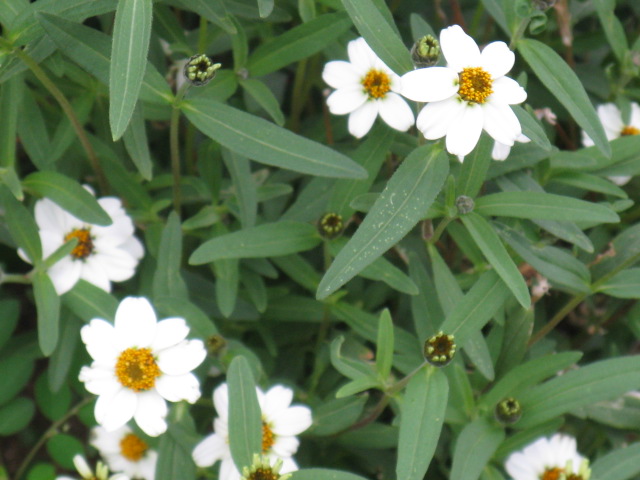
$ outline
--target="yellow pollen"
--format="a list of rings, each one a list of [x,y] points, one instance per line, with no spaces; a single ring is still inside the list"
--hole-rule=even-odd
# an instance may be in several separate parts
[[[625,126],[622,130],[620,134],[622,136],[640,135],[640,129],[637,128],[633,126]]]
[[[148,449],[148,445],[141,439],[137,436],[129,432],[120,442],[120,448],[122,456],[131,461],[136,462],[140,460]]]
[[[133,347],[127,349],[120,354],[116,363],[115,372],[118,379],[122,385],[137,392],[149,390],[154,387],[156,378],[160,376],[161,372],[149,348],[137,348]]]
[[[262,452],[267,453],[275,443],[275,436],[270,427],[263,419],[262,424]]]
[[[389,76],[384,72],[379,70],[371,69],[365,76],[361,82],[370,99],[377,99],[384,98],[391,89],[390,83],[391,83]]]
[[[541,475],[540,480],[558,480],[563,472],[563,469],[559,468],[553,468],[551,469],[546,469],[544,473]]]
[[[94,246],[92,240],[90,228],[83,228],[81,229],[75,229],[66,235],[65,234],[64,241],[66,242],[74,238],[78,240],[77,244],[71,252],[70,255],[76,259],[85,259],[93,252]]]
[[[459,74],[459,86],[458,93],[462,99],[468,102],[473,103],[483,104],[489,96],[493,93],[492,86],[492,79],[491,75],[480,67],[464,68]]]

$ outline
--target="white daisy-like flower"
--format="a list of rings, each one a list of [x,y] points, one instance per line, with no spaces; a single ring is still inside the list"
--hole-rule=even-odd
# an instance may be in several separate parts
[[[183,400],[193,404],[200,396],[199,381],[191,371],[203,361],[207,353],[201,340],[185,340],[190,330],[183,318],[174,317],[158,321],[152,306],[145,297],[127,297],[120,303],[116,312],[114,325],[103,319],[94,319],[81,329],[81,336],[93,361],[90,367],[85,366],[81,369],[79,377],[88,391],[98,396],[94,413],[97,422],[110,432],[124,426],[132,417],[147,435],[156,436],[166,431],[167,401],[176,402]]]
[[[523,103],[527,96],[525,90],[514,80],[505,76],[513,67],[515,55],[504,42],[498,41],[488,44],[481,52],[476,42],[456,24],[441,31],[440,44],[447,63],[446,67],[431,67],[414,70],[402,76],[402,94],[409,99],[419,102],[429,102],[418,115],[416,125],[426,138],[432,140],[446,137],[446,149],[452,154],[463,157],[470,153],[477,143],[483,128],[494,140],[511,147],[521,133],[520,123],[509,105]]]
[[[151,449],[145,441],[133,432],[131,428],[125,425],[111,432],[100,426],[94,427],[91,432],[91,439],[90,444],[96,448],[111,470],[115,472],[121,472],[134,479],[154,480],[158,453]]]
[[[640,135],[640,105],[633,101],[630,106],[631,108],[629,123],[627,124],[623,121],[621,112],[616,105],[612,103],[608,103],[598,106],[597,111],[598,116],[603,126],[606,136],[609,141],[616,139],[622,136],[636,135]],[[631,176],[620,175],[607,177],[618,186],[624,185],[630,181]],[[595,143],[583,129],[582,134],[582,142],[585,147],[591,147]]]
[[[576,441],[573,437],[561,434],[556,434],[549,438],[542,437],[527,446],[522,450],[511,454],[506,460],[505,468],[513,480],[557,480],[566,478],[572,480],[589,480],[590,472],[587,459],[578,453]]]
[[[101,462],[97,462],[95,474],[83,456],[79,455],[75,455],[73,458],[73,463],[83,480],[130,480],[125,474],[119,473],[113,475],[109,477],[109,472],[107,467]],[[75,478],[66,476],[58,476],[55,480],[76,480]]]
[[[262,414],[262,454],[267,456],[271,460],[282,460],[282,473],[284,474],[297,470],[297,465],[292,457],[298,449],[299,441],[296,436],[311,426],[312,420],[311,411],[308,407],[300,405],[290,405],[294,395],[292,390],[280,385],[275,385],[264,394],[261,389],[256,388],[258,399]],[[228,437],[228,404],[229,400],[227,383],[223,383],[214,390],[213,397],[214,405],[219,416],[214,421],[214,433],[208,436],[197,445],[192,454],[195,463],[201,467],[208,467],[221,460],[219,480],[240,480],[241,476],[235,465],[231,456]]]
[[[73,238],[77,239],[78,243],[71,253],[58,261],[47,270],[58,295],[66,294],[81,278],[108,292],[111,290],[111,282],[121,282],[129,279],[134,275],[136,267],[144,253],[143,245],[134,235],[135,226],[125,211],[119,198],[111,197],[103,197],[97,201],[111,218],[113,223],[108,226],[93,225],[82,221],[46,198],[37,201],[34,210],[44,257],[47,258],[66,242]],[[19,254],[25,261],[32,263],[23,250],[19,250]]]
[[[349,132],[357,138],[363,137],[371,128],[378,114],[391,127],[400,131],[406,131],[413,125],[414,117],[412,110],[400,95],[400,78],[376,55],[362,37],[348,43],[349,61],[331,61],[325,65],[322,75],[324,81],[336,90],[327,97],[327,104],[330,112],[336,115],[349,114],[348,125]]]

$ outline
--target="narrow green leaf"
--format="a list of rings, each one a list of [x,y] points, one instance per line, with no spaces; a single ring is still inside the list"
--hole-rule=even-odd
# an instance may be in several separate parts
[[[55,349],[58,341],[59,331],[60,299],[56,292],[52,282],[48,275],[43,271],[38,271],[33,277],[33,282],[34,294],[38,316],[38,339],[40,348],[45,356],[49,356]]]
[[[324,49],[350,28],[351,23],[347,15],[343,11],[320,16],[310,21],[295,27],[256,48],[250,57],[248,63],[248,69],[252,77],[259,77],[278,70],[290,64],[308,57]]]
[[[616,254],[612,256],[605,258],[599,263],[593,266],[592,270],[594,279],[597,281],[606,275],[619,271],[636,263],[640,257],[640,224],[636,224],[624,230],[617,236],[613,240],[613,250]]]
[[[237,298],[239,281],[239,266],[238,259],[219,259],[214,262],[214,266],[216,279],[216,288],[215,292],[217,305],[224,317],[228,318],[235,310]]]
[[[573,186],[586,191],[592,191],[615,196],[621,198],[628,198],[627,194],[624,190],[608,180],[595,175],[573,171],[568,171],[553,176],[550,182],[557,182],[566,185]]]
[[[80,339],[80,321],[72,315],[64,314],[61,319],[61,333],[58,346],[49,359],[49,365],[47,369],[48,383],[50,390],[57,393],[66,383],[69,379],[69,374],[77,347],[81,344]]]
[[[485,219],[474,212],[472,212],[461,217],[463,223],[476,243],[503,281],[519,302],[524,308],[528,308],[531,302],[527,285],[517,267],[511,258],[494,229]]]
[[[18,14],[19,14],[28,7],[30,4],[28,0],[6,0],[0,4],[0,23],[7,27],[11,24]]]
[[[243,467],[252,465],[253,454],[262,452],[262,429],[261,412],[257,397],[255,382],[248,361],[242,356],[237,356],[232,361],[229,367],[227,375],[229,402],[229,445],[234,462],[238,470],[242,471]]]
[[[394,345],[393,324],[391,316],[388,309],[384,309],[380,316],[378,330],[378,334],[376,346],[376,368],[380,379],[384,382],[390,374],[393,358]]]
[[[22,98],[25,84],[22,75],[0,84],[0,116],[3,120],[0,132],[0,166],[5,167],[11,167],[15,165],[16,155],[16,147],[17,141],[16,137],[17,131],[18,115],[21,110],[22,104]],[[22,113],[23,117],[26,114]]]
[[[200,98],[196,101],[182,103],[183,110],[188,119],[203,133],[224,146],[251,159],[262,163],[313,175],[331,177],[366,178],[365,170],[347,157],[325,146],[294,134],[267,121],[210,99]]]
[[[617,214],[605,206],[565,196],[546,193],[530,192],[502,192],[486,195],[476,200],[474,211],[484,216],[503,216],[520,218],[568,221],[586,221],[604,223],[611,223],[620,222]]]
[[[118,305],[118,300],[110,294],[90,283],[80,279],[73,288],[61,297],[64,305],[77,315],[78,317],[87,321],[94,318],[98,318],[113,322]]]
[[[112,136],[114,141],[118,140],[124,133],[132,116],[138,99],[145,71],[150,40],[153,0],[119,0],[114,22],[109,87],[110,98],[109,107],[109,119]]]
[[[611,148],[601,123],[586,93],[582,84],[577,76],[566,63],[553,49],[541,42],[531,39],[520,39],[517,44],[518,50],[545,86],[569,112],[573,118],[585,131],[605,156],[611,157]]]
[[[162,233],[160,244],[157,256],[157,264],[155,273],[153,277],[153,294],[155,298],[163,297],[186,298],[188,297],[187,287],[181,275],[180,271],[182,255],[182,234],[179,217],[175,212],[171,212]]]
[[[313,411],[313,425],[310,431],[313,435],[324,436],[332,435],[345,430],[358,420],[370,395],[366,394],[358,397],[346,398],[331,400],[321,405]]]
[[[593,2],[605,35],[614,54],[620,64],[624,64],[629,48],[624,28],[617,16],[615,12],[616,4],[616,0],[594,0]]]
[[[477,480],[489,460],[505,437],[505,433],[503,429],[495,425],[490,424],[486,419],[481,418],[471,423],[467,424],[459,435],[454,450],[450,480]]]
[[[123,136],[123,140],[128,153],[132,161],[144,179],[147,180],[152,180],[152,171],[153,165],[149,148],[149,144],[147,136],[144,117],[142,112],[141,104],[137,104],[132,114],[130,123]]]
[[[158,459],[156,469],[155,480],[173,480],[177,478],[196,478],[196,467],[191,456],[194,446],[201,440],[195,431],[195,425],[184,404],[177,404],[170,412],[167,432],[160,436],[158,447]]]
[[[75,181],[61,174],[51,171],[44,172],[35,172],[29,175],[24,179],[23,184],[24,188],[53,201],[65,210],[84,222],[96,225],[107,226],[112,224],[112,220],[108,213],[102,208],[94,196],[81,186]]]
[[[9,356],[6,356],[0,359],[0,364],[3,374],[3,388],[0,392],[0,405],[3,405],[20,393],[29,382],[34,370],[35,365],[33,360],[25,357],[19,351]]]
[[[376,378],[368,377],[360,377],[355,380],[351,381],[339,388],[335,395],[337,399],[341,399],[353,395],[375,388],[381,388],[381,384]]]
[[[337,256],[318,287],[317,298],[325,298],[343,285],[399,241],[425,216],[428,209],[440,191],[448,172],[448,158],[439,145],[435,144],[417,148],[403,162],[388,182],[386,187],[354,235]]]
[[[6,187],[0,187],[0,196],[4,210],[4,217],[11,235],[16,244],[23,250],[28,258],[36,265],[42,260],[42,248],[39,234],[39,230],[33,216],[13,195]]]
[[[413,69],[409,51],[396,31],[391,26],[380,9],[380,5],[373,0],[341,0],[358,31],[382,61],[397,74],[401,75]]]
[[[597,291],[618,298],[640,298],[640,268],[630,268],[620,272],[604,283],[597,288]]]
[[[440,435],[447,405],[449,387],[446,375],[438,368],[427,366],[415,375],[408,384],[401,409],[400,428],[398,446],[398,456],[396,468],[396,475],[398,479],[409,480],[422,480],[434,454]]]
[[[269,16],[273,10],[274,6],[274,0],[257,0],[259,12],[259,14],[261,18],[265,18]]]
[[[383,257],[379,257],[359,273],[361,277],[383,282],[398,291],[410,295],[417,295],[418,291],[417,287],[413,281],[400,269]]]
[[[23,430],[31,422],[36,410],[34,403],[31,399],[24,397],[17,397],[7,404],[0,408],[0,436],[10,436]]]
[[[22,143],[29,157],[39,170],[45,170],[50,161],[50,156],[52,149],[48,131],[45,122],[43,115],[31,91],[26,88],[22,99],[21,114],[18,119],[18,132]]]
[[[194,251],[189,260],[189,264],[196,265],[213,262],[215,260],[228,258],[257,258],[286,255],[311,249],[322,241],[313,225],[286,221],[262,225],[219,236],[205,242]]]
[[[527,344],[532,333],[534,318],[534,313],[533,309],[526,310],[522,308],[518,308],[515,313],[511,312],[504,323],[504,331],[500,353],[496,361],[496,375],[501,378],[504,374],[520,364],[526,353],[527,349]]]
[[[244,228],[254,227],[257,213],[257,191],[255,181],[251,174],[250,160],[243,156],[223,148],[222,155],[225,165],[231,176],[235,193],[237,199],[240,212],[239,220]]]
[[[244,90],[255,100],[274,121],[278,126],[283,126],[285,122],[285,118],[278,101],[273,93],[262,81],[255,79],[241,79],[239,83]]]
[[[223,29],[228,34],[232,35],[236,33],[236,27],[226,8],[225,2],[220,1],[198,0],[173,0],[172,3],[176,3],[182,6],[184,10],[192,11],[205,18]]]
[[[345,471],[327,469],[317,468],[311,469],[303,469],[292,472],[292,480],[365,480],[365,478]]]
[[[457,195],[465,195],[471,197],[475,197],[480,190],[485,180],[486,174],[492,161],[491,154],[494,142],[492,138],[485,134],[481,136],[479,143],[470,154],[465,157],[465,160],[461,166],[460,172],[456,179]]]
[[[638,460],[640,457],[640,441],[627,446],[613,451],[597,459],[591,466],[592,478],[596,479],[619,480],[627,480],[636,477],[640,474],[640,463]]]
[[[347,357],[342,356],[341,351],[342,344],[344,343],[344,337],[339,336],[332,341],[330,350],[331,356],[331,363],[342,375],[353,380],[358,380],[364,377],[377,383],[374,373],[370,365],[358,360],[354,360]]]
[[[522,127],[523,134],[529,138],[540,147],[547,151],[551,151],[553,148],[548,137],[539,122],[534,118],[532,114],[519,105],[510,105],[516,115]]]
[[[161,297],[154,299],[154,305],[157,311],[168,317],[180,317],[185,319],[193,335],[205,339],[218,333],[216,326],[213,322],[211,316],[202,311],[200,308],[185,298]]]
[[[5,168],[0,166],[0,183],[6,186],[13,196],[20,201],[24,201],[24,196],[21,183],[13,167]]]
[[[263,277],[252,271],[248,270],[244,270],[240,276],[240,280],[245,288],[250,300],[258,311],[263,314],[266,310],[268,305],[268,297],[267,288]]]

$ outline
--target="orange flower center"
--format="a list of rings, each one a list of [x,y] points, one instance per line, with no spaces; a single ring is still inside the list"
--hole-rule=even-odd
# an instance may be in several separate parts
[[[275,443],[275,436],[269,424],[267,424],[263,419],[262,424],[262,452],[267,453]]]
[[[463,69],[459,74],[459,88],[458,93],[462,99],[470,103],[474,103],[483,104],[489,96],[493,93],[492,84],[493,80],[490,74],[480,67],[472,67]]]
[[[391,81],[388,75],[384,72],[379,70],[371,69],[365,76],[362,81],[363,86],[370,99],[377,99],[384,98],[391,89]]]
[[[71,252],[70,255],[76,259],[85,259],[94,251],[94,246],[92,240],[90,228],[83,228],[81,229],[75,229],[66,235],[65,234],[64,241],[66,242],[74,238],[78,240],[77,244]]]
[[[563,469],[557,468],[553,468],[551,469],[546,469],[545,471],[540,478],[542,480],[558,480],[563,472]]]
[[[633,126],[625,126],[622,130],[620,134],[622,136],[640,135],[640,129],[637,128]]]
[[[120,354],[116,363],[115,372],[118,379],[122,385],[137,392],[149,390],[154,387],[156,378],[160,376],[161,372],[149,348],[137,348],[133,347],[127,349]]]
[[[148,445],[141,439],[137,436],[129,432],[120,442],[120,448],[122,456],[131,461],[136,462],[140,460],[148,449]]]

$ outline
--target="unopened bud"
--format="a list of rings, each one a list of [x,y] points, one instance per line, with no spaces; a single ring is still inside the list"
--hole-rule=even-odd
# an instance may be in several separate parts
[[[518,400],[512,397],[507,397],[499,402],[496,406],[495,411],[495,419],[504,424],[514,424],[522,417],[522,409]]]
[[[183,72],[188,81],[190,81],[193,86],[201,86],[205,85],[215,77],[217,70],[221,67],[221,63],[214,63],[206,54],[196,54],[190,58],[188,62],[185,65]]]
[[[455,204],[459,214],[464,215],[472,212],[475,206],[474,200],[470,197],[464,195],[460,195],[462,196],[457,197]]]
[[[456,346],[453,335],[445,335],[442,331],[431,337],[425,341],[423,354],[426,360],[432,365],[440,367],[448,365],[452,360],[456,351]]]
[[[411,50],[411,54],[412,60],[416,68],[423,68],[435,65],[438,61],[440,53],[440,45],[437,39],[430,35],[426,35],[415,42]]]
[[[227,342],[222,336],[218,334],[210,335],[206,340],[206,346],[207,350],[210,355],[216,355],[225,347]]]
[[[342,216],[336,213],[325,213],[320,219],[318,223],[318,229],[321,236],[326,239],[332,239],[338,237],[342,232],[344,228],[344,225]]]

